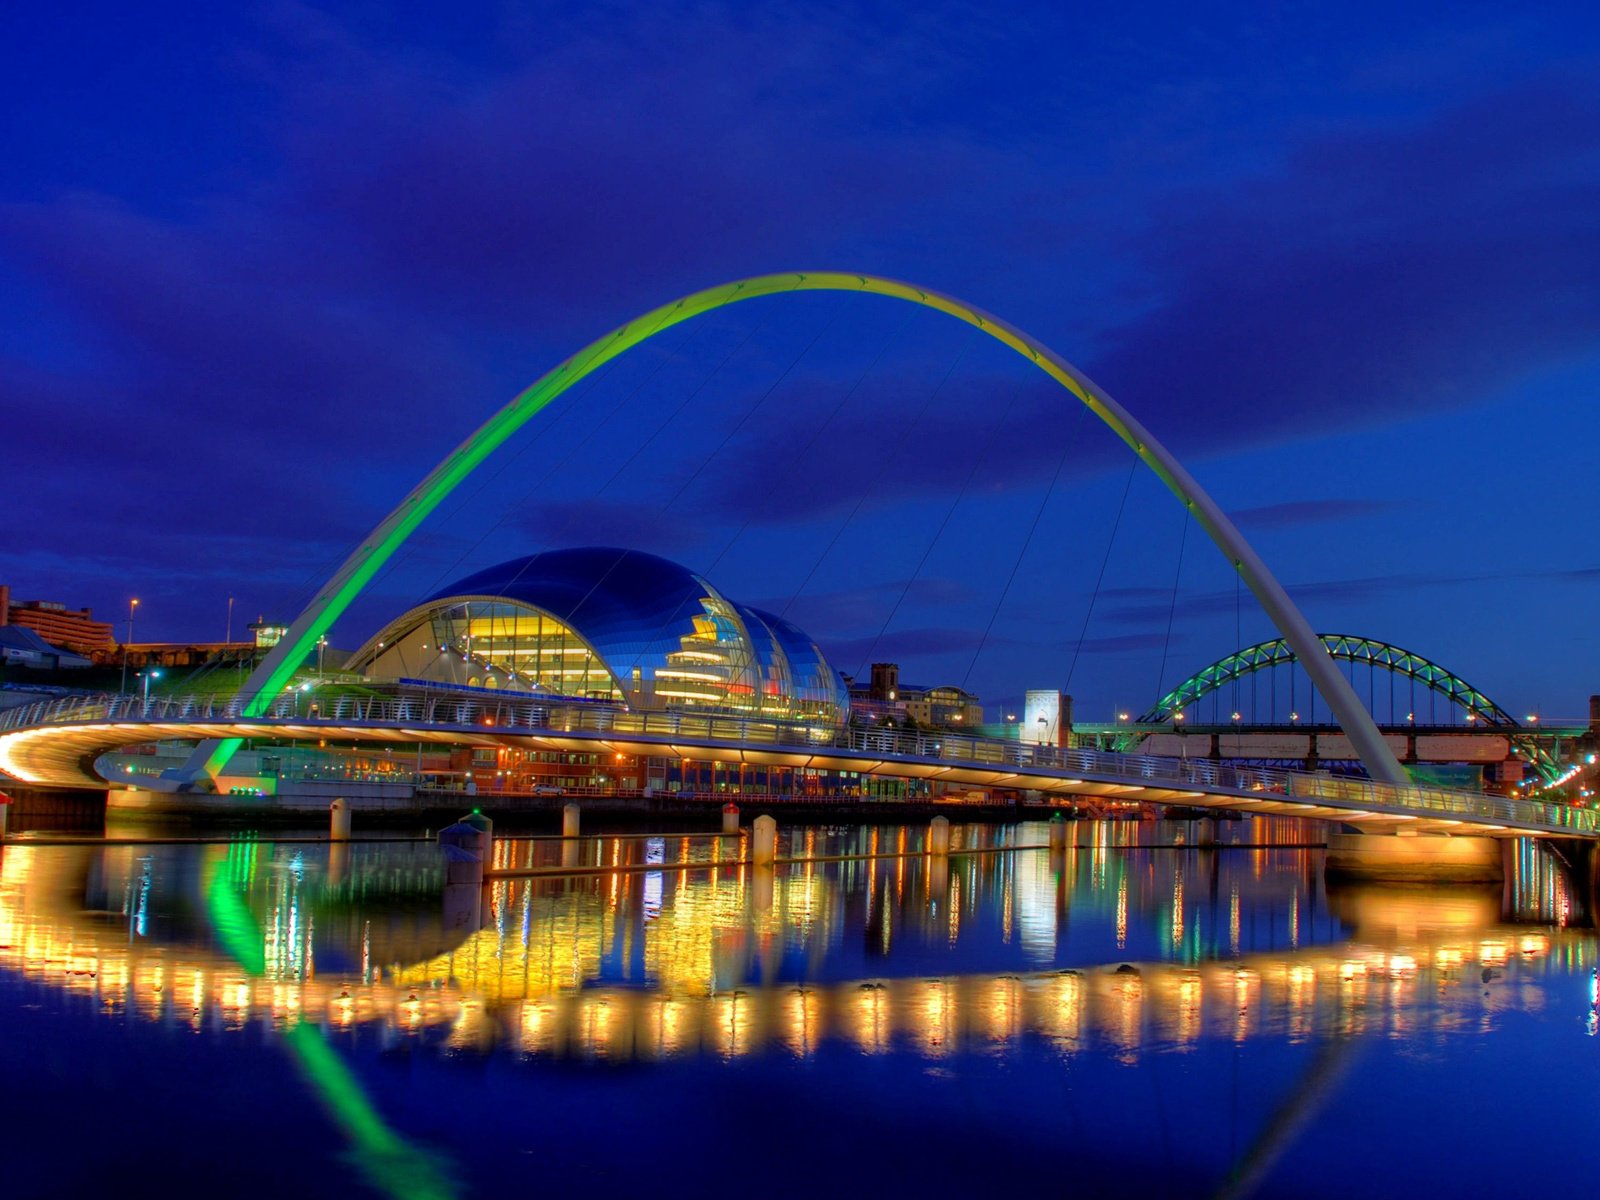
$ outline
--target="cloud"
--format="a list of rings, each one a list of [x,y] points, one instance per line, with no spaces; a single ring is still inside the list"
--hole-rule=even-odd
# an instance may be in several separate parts
[[[1400,506],[1391,501],[1356,498],[1331,498],[1319,500],[1289,501],[1235,511],[1230,514],[1234,522],[1242,528],[1269,529],[1292,527],[1316,523],[1335,522],[1393,511]]]
[[[515,512],[509,523],[532,540],[533,548],[604,545],[646,549],[650,552],[669,556],[699,542],[702,532],[682,517],[664,510],[659,504],[596,500],[569,500],[537,503]]]
[[[1127,404],[1152,415],[1162,438],[1187,451],[1344,432],[1484,400],[1535,369],[1591,350],[1600,328],[1600,228],[1592,218],[1600,202],[1600,169],[1593,154],[1600,99],[1583,79],[1571,78],[1505,88],[1396,131],[1358,127],[1304,137],[1277,173],[1166,203],[1128,249],[1147,265],[1151,311],[1110,334],[1092,366],[1096,378]]]

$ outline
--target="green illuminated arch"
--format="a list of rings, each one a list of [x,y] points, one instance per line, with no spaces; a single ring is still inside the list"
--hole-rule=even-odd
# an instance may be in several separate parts
[[[1527,731],[1518,720],[1474,686],[1437,664],[1401,647],[1354,635],[1322,634],[1318,639],[1329,657],[1336,661],[1365,662],[1398,676],[1422,682],[1428,690],[1465,710],[1483,725],[1505,731],[1513,745],[1545,781],[1556,779],[1563,768],[1544,743]],[[1138,719],[1139,723],[1156,724],[1171,720],[1174,715],[1237,680],[1263,670],[1299,662],[1294,649],[1282,638],[1247,647],[1211,664],[1177,686]]]
[[[1186,470],[1133,416],[1067,361],[1010,324],[952,297],[902,282],[869,275],[822,272],[760,276],[710,288],[670,302],[611,332],[556,366],[501,409],[422,480],[327,582],[241,689],[245,715],[262,715],[315,645],[406,539],[483,460],[558,396],[603,365],[652,336],[696,316],[746,300],[800,291],[865,292],[910,302],[945,313],[980,330],[1037,365],[1109,426],[1185,505],[1234,566],[1299,657],[1375,779],[1403,785],[1408,780],[1356,694],[1325,653],[1307,621],[1230,520]],[[201,770],[213,778],[238,746],[235,742],[201,746],[182,773],[189,787],[198,783]]]
[[[1422,683],[1430,690],[1462,708],[1487,725],[1516,728],[1520,722],[1477,689],[1439,665],[1400,647],[1355,635],[1324,634],[1318,637],[1326,652],[1336,661],[1365,662]],[[1181,683],[1138,719],[1142,723],[1159,723],[1236,680],[1263,670],[1297,662],[1295,651],[1282,638],[1247,647],[1212,664]]]

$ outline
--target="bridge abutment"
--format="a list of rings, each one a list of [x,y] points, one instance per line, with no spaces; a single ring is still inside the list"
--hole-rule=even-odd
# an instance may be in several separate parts
[[[1371,881],[1401,882],[1500,883],[1505,879],[1505,840],[1491,837],[1427,834],[1406,835],[1359,833],[1330,833],[1324,867],[1328,876]]]

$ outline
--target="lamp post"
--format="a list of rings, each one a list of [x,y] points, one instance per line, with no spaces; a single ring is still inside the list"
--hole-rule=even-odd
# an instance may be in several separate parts
[[[324,669],[324,657],[326,648],[328,644],[327,638],[324,636],[319,638],[317,643],[318,659],[318,666],[317,671],[319,684],[323,683]]]
[[[235,599],[231,594],[227,599],[227,617],[225,637],[225,643],[231,644],[232,617]]]
[[[123,644],[122,665],[122,674],[120,692],[126,693],[126,685],[128,666],[129,643],[132,641],[135,611],[139,602],[137,598],[131,598],[129,604],[126,638]]]
[[[142,701],[144,708],[148,708],[149,689],[151,678],[160,679],[162,672],[158,669],[148,667],[138,673],[142,681]]]

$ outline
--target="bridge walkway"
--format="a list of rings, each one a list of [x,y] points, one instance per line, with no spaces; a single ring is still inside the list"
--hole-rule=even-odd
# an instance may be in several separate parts
[[[1370,832],[1451,832],[1504,836],[1547,835],[1600,839],[1600,811],[1431,786],[1386,784],[1368,780],[952,734],[820,725],[758,718],[630,711],[612,706],[552,703],[525,697],[486,698],[427,693],[368,696],[327,696],[298,692],[280,696],[262,716],[245,716],[241,697],[181,696],[145,699],[129,695],[75,696],[0,712],[0,770],[29,783],[102,784],[85,766],[106,750],[153,741],[218,738],[329,739],[352,743],[419,743],[605,751],[646,757],[668,756],[1039,791],[1052,796],[1104,796],[1138,802],[1206,806],[1336,820]]]

